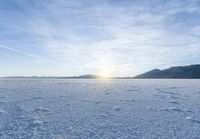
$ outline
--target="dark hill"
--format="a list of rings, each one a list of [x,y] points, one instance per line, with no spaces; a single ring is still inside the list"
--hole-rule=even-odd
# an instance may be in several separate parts
[[[173,67],[166,69],[162,70],[156,69],[150,71],[139,75],[134,78],[200,78],[200,65],[190,65],[188,66],[181,66]]]

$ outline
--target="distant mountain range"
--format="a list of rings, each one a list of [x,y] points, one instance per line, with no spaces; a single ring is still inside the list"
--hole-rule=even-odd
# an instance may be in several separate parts
[[[62,78],[67,78],[70,79],[68,78],[75,79],[95,79],[100,77],[97,75],[90,74],[86,74],[87,75],[74,76],[68,77],[64,77]]]
[[[181,66],[173,67],[166,69],[162,70],[158,69],[154,69],[145,73],[141,74],[136,76],[135,78],[200,78],[200,65],[190,65],[188,66]]]
[[[99,78],[99,76],[90,74],[85,74],[87,75],[73,76],[68,76],[64,77],[63,75],[63,77],[53,76],[13,76],[3,77],[6,78],[49,78],[64,79],[94,79]]]
[[[162,70],[158,69],[154,69],[145,73],[138,75],[134,77],[108,77],[111,79],[132,79],[139,78],[137,79],[147,78],[145,79],[154,78],[187,78],[185,79],[194,78],[200,78],[200,64],[195,65],[183,66],[171,67],[167,69]],[[62,79],[96,79],[101,78],[101,76],[90,74],[85,74],[87,75],[73,76],[64,77],[46,76],[32,76],[28,77],[24,76],[18,76],[4,77],[7,78],[40,78],[45,78]]]

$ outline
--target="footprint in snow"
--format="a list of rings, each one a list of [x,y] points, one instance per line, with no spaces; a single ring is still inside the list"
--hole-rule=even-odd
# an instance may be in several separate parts
[[[134,89],[128,89],[125,91],[130,92],[140,92],[140,90]]]
[[[100,103],[100,101],[96,101],[95,103],[96,105]]]
[[[67,102],[66,106],[70,106],[72,104],[68,103]]]
[[[167,111],[170,112],[168,111],[181,112],[187,112],[189,110],[185,109],[184,109],[173,107],[169,108],[160,108],[160,111]]]
[[[162,91],[164,90],[160,91],[159,93],[170,94],[172,93],[169,91]]]
[[[1,109],[0,110],[0,114],[4,114],[5,112],[5,110]]]
[[[177,105],[179,105],[179,103],[175,101],[170,101],[169,103]]]
[[[192,117],[189,116],[185,118],[193,123],[195,123],[200,124],[200,120],[192,118]]]
[[[176,112],[184,112],[184,110],[180,108],[173,107],[169,109]]]
[[[169,87],[169,89],[177,89],[177,87]]]
[[[26,119],[26,116],[22,115],[15,117],[15,119],[19,120],[23,120]]]
[[[171,96],[172,99],[178,99],[180,97],[176,96]]]
[[[160,111],[169,111],[169,109],[167,108],[160,108]]]
[[[106,120],[112,117],[112,115],[104,113],[97,115],[94,117],[98,120]]]
[[[29,100],[35,100],[42,99],[42,97],[33,97]]]
[[[0,96],[0,99],[5,99],[7,97],[3,96]]]
[[[0,103],[7,103],[7,101],[5,101],[6,97],[2,96],[0,98]]]
[[[113,108],[118,112],[119,110],[120,112],[120,108],[118,107]]]
[[[154,89],[160,91],[163,89],[159,88]]]
[[[126,102],[132,102],[130,101],[134,102],[136,100],[123,100]]]
[[[42,126],[45,122],[39,119],[33,119],[29,121],[29,123],[28,127],[31,128],[37,128]]]
[[[41,107],[34,109],[34,112],[50,112],[50,109],[42,107]]]
[[[127,99],[125,100],[122,99],[119,101],[124,102],[135,102],[135,100],[134,99],[128,100]]]
[[[177,112],[193,112],[190,110],[186,109],[182,108],[184,109],[181,108],[171,107],[169,110]]]
[[[0,104],[7,103],[7,101],[0,101]]]
[[[90,100],[80,100],[83,102],[90,102]]]
[[[64,98],[68,96],[62,95],[58,96],[62,98]]]

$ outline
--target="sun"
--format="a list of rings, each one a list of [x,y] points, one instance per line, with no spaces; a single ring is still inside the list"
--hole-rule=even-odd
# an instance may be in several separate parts
[[[108,71],[104,70],[98,74],[99,78],[102,79],[107,79],[111,78],[111,73]]]
[[[102,80],[107,79],[111,79],[113,75],[114,71],[113,69],[114,69],[113,65],[110,63],[112,63],[110,59],[109,61],[109,58],[105,59],[100,59],[102,60],[95,65],[97,65],[96,68],[96,72],[98,76],[99,79],[104,79]]]

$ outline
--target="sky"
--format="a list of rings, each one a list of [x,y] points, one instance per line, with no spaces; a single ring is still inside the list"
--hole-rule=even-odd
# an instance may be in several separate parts
[[[85,74],[97,74],[109,76],[133,76],[155,68],[164,69],[172,66],[196,64],[200,63],[200,0],[0,0],[0,77],[9,76],[73,76]]]

